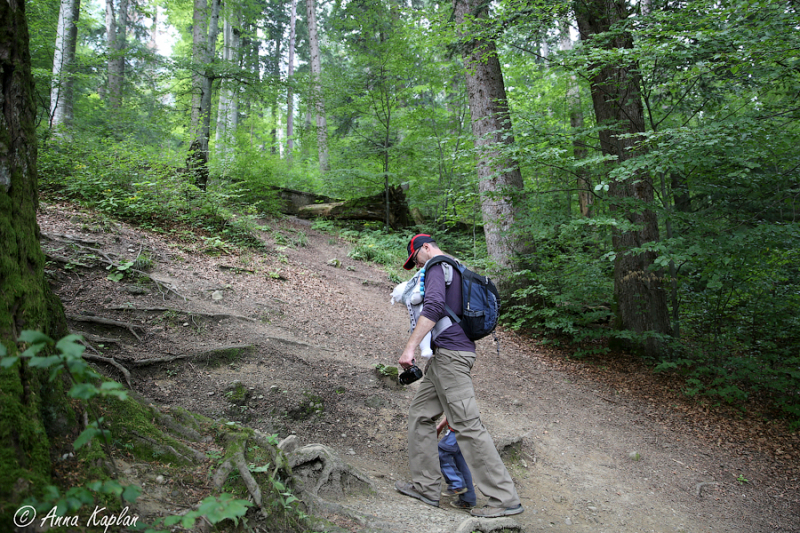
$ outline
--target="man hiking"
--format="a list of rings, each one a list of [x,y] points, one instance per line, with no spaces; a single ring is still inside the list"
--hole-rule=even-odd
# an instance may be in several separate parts
[[[394,485],[399,492],[438,508],[441,480],[437,444],[437,419],[444,413],[478,487],[488,499],[488,505],[471,510],[472,516],[490,518],[520,514],[523,509],[512,480],[495,447],[491,437],[481,421],[476,401],[470,372],[476,358],[474,342],[468,338],[461,327],[449,318],[445,305],[454,310],[462,310],[461,273],[449,264],[438,262],[424,273],[424,308],[399,360],[399,365],[406,370],[414,364],[415,349],[428,332],[433,332],[434,354],[409,409],[408,434],[409,464],[412,478],[410,482],[398,482]],[[408,258],[404,265],[404,269],[421,268],[431,259],[443,254],[429,234],[418,234],[413,237],[407,246]]]

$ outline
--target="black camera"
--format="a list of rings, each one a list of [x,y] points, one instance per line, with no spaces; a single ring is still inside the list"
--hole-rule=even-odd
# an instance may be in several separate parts
[[[421,369],[415,365],[413,365],[407,369],[400,374],[399,373],[398,379],[401,384],[406,385],[410,384],[422,378],[423,377],[423,373]]]

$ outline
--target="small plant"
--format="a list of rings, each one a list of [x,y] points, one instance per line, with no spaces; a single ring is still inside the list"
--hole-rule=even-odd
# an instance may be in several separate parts
[[[298,247],[306,247],[308,243],[308,241],[307,237],[305,233],[301,231],[298,231],[297,237],[293,240],[293,244]]]
[[[147,251],[138,255],[133,262],[132,267],[137,270],[147,271],[153,268],[154,262],[151,256]]]
[[[391,366],[387,366],[379,363],[375,365],[375,368],[378,373],[383,376],[397,378],[399,371],[397,367]]]
[[[737,482],[741,485],[749,483],[749,480],[746,478],[741,474],[737,477]]]
[[[134,263],[133,261],[124,261],[118,265],[110,265],[105,269],[111,271],[107,277],[110,281],[117,282],[121,281],[125,275],[126,271],[133,267]]]

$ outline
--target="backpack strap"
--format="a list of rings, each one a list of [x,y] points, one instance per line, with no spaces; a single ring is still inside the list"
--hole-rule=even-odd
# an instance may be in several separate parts
[[[437,322],[432,331],[432,338],[434,339],[443,331],[452,325],[453,323],[460,324],[461,318],[445,303],[445,309],[450,316],[448,317],[444,317]],[[461,273],[460,263],[456,260],[448,256],[443,255],[439,255],[432,258],[426,263],[424,267],[426,270],[432,266],[439,263],[445,263],[456,269]]]

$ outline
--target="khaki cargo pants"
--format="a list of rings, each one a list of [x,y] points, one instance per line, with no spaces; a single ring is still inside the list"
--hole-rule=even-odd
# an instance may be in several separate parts
[[[437,449],[436,421],[443,412],[446,416],[449,424],[454,430],[458,444],[479,489],[488,499],[488,504],[495,507],[514,507],[521,504],[513,482],[495,447],[491,437],[481,421],[470,374],[476,355],[472,352],[437,349],[409,409],[408,445],[410,469],[415,490],[431,500],[440,500],[441,476]]]

